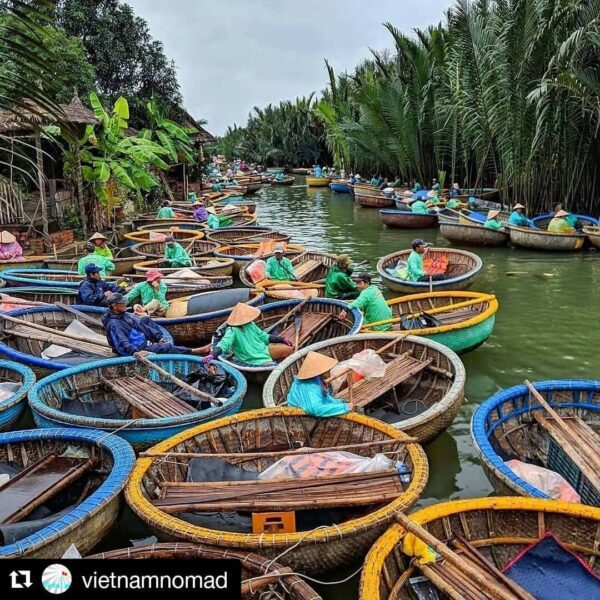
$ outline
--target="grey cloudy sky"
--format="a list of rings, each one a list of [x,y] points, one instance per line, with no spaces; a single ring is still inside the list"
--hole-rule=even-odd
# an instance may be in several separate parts
[[[152,35],[164,43],[166,54],[178,64],[180,82],[186,106],[195,117],[208,119],[208,129],[215,134],[222,134],[233,121],[243,125],[252,106],[260,106],[320,91],[327,85],[327,75],[323,61],[326,57],[337,71],[350,70],[369,54],[369,47],[380,50],[391,46],[389,33],[381,25],[388,20],[404,32],[439,22],[452,0],[137,0],[126,0],[149,24]]]

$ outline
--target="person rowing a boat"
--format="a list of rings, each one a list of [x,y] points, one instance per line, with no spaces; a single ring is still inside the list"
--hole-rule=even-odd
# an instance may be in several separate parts
[[[132,305],[137,299],[140,303],[134,305],[134,311],[136,315],[144,314],[157,317],[164,316],[169,307],[169,303],[166,299],[167,287],[162,281],[163,274],[157,269],[149,269],[146,274],[146,281],[138,283],[125,297],[127,304]]]
[[[559,210],[554,216],[550,222],[547,230],[549,233],[564,234],[572,234],[576,233],[576,229],[569,223],[568,218],[571,214],[564,210]]]
[[[268,258],[266,262],[265,272],[267,279],[278,281],[296,281],[296,276],[294,268],[290,260],[284,256],[284,250],[283,245],[277,244],[274,249],[274,255]]]
[[[226,321],[227,327],[221,339],[213,345],[208,356],[203,357],[205,363],[222,355],[232,353],[236,363],[246,366],[261,366],[281,361],[289,356],[293,352],[292,341],[285,337],[270,334],[263,330],[254,322],[261,314],[259,309],[244,303],[238,303],[234,308]],[[211,349],[209,344],[205,351]]]
[[[24,261],[23,250],[21,246],[17,241],[15,236],[8,231],[5,230],[0,233],[0,260],[19,262]]]
[[[412,250],[406,263],[399,262],[395,270],[394,274],[401,279],[408,281],[417,282],[436,281],[445,280],[446,276],[442,273],[438,273],[430,275],[426,273],[424,266],[424,256],[428,250],[429,244],[420,238],[416,238],[411,244]]]
[[[193,205],[194,209],[193,214],[194,219],[199,222],[205,222],[209,219],[209,214],[203,202],[199,201],[195,201]]]
[[[162,329],[147,316],[139,317],[127,312],[127,299],[120,293],[115,293],[108,296],[107,303],[109,309],[103,316],[102,321],[105,328],[107,340],[112,349],[120,356],[132,356],[137,354],[143,356],[149,353],[170,354],[203,354],[204,347],[191,349],[183,346],[178,346],[164,339]]]
[[[503,228],[503,224],[498,220],[498,216],[501,211],[494,209],[488,211],[486,220],[483,226],[487,229],[496,230],[500,230]]]
[[[102,234],[98,232],[95,232],[88,241],[93,244],[95,248],[94,253],[104,257],[108,259],[112,259],[113,255],[111,250],[108,246],[106,242],[108,241],[106,237]]]
[[[381,321],[387,320],[392,318],[392,310],[386,302],[379,288],[372,283],[370,274],[362,272],[355,277],[359,294],[358,298],[349,303],[348,308],[341,311],[339,317],[342,321],[346,318],[348,310],[355,308],[360,310],[364,317],[364,325]],[[375,331],[386,331],[392,328],[390,323],[377,326],[372,329]]]
[[[95,248],[94,245],[88,242],[83,246],[84,255],[78,262],[78,268],[77,268],[79,275],[86,275],[86,266],[89,264],[95,264],[100,270],[101,277],[107,277],[107,271],[114,271],[116,267],[112,261],[94,252]]]
[[[164,259],[169,263],[172,268],[192,267],[192,262],[190,256],[182,246],[174,240],[172,234],[165,237],[165,252]]]
[[[168,200],[164,200],[163,205],[157,213],[156,218],[159,219],[171,219],[175,218],[175,213],[173,209],[170,205]]]
[[[335,264],[330,267],[325,280],[325,297],[342,300],[351,300],[357,298],[359,293],[356,283],[351,279],[352,271],[351,267],[352,261],[347,254],[340,254],[336,259]]]
[[[286,399],[288,406],[297,407],[313,417],[332,417],[346,414],[354,408],[351,403],[334,397],[330,387],[326,382],[326,376],[329,372],[339,361],[334,358],[315,352],[309,352],[303,362],[290,388]]]
[[[101,269],[95,263],[90,263],[85,266],[85,279],[80,283],[78,293],[78,304],[90,306],[106,307],[108,298],[114,293],[120,292],[121,288],[116,284],[103,280],[101,276]]]
[[[533,222],[525,216],[525,206],[519,203],[518,203],[513,206],[513,209],[508,219],[508,224],[513,226],[524,227],[531,227]]]

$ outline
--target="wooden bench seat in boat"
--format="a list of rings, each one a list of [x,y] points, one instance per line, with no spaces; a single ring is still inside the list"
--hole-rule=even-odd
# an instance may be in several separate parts
[[[21,471],[0,488],[0,524],[17,523],[82,476],[86,472],[91,469],[95,462],[93,458],[88,459],[61,457],[54,454],[48,454]]]
[[[303,313],[301,322],[299,340],[299,347],[305,345],[307,341],[319,332],[322,328],[326,326],[333,317],[333,314],[317,313]],[[281,336],[294,340],[296,335],[294,321],[292,320],[290,324],[281,332]]]
[[[380,504],[390,501],[404,492],[398,473],[394,469],[379,472],[339,475],[308,479],[288,479],[209,482],[165,482],[161,484],[161,497],[152,501],[153,505],[170,514],[193,510],[200,511],[212,511],[216,510],[268,512],[274,510],[304,510]]]
[[[156,383],[137,375],[113,380],[104,380],[104,384],[120,397],[132,405],[138,413],[147,418],[158,418],[180,416],[195,412],[194,408]]]
[[[369,404],[397,386],[425,369],[431,365],[433,359],[429,359],[422,361],[412,357],[411,352],[405,352],[386,364],[385,376],[378,378],[366,378],[353,385],[353,402],[356,407],[362,407]],[[335,396],[346,400],[349,394],[349,388],[345,388]]]
[[[299,280],[304,280],[314,271],[322,266],[324,264],[320,261],[315,259],[309,259],[299,263],[296,267],[294,264],[294,270],[296,274],[296,278]]]

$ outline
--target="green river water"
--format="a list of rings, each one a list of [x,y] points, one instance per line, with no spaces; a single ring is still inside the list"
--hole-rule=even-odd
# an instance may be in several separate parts
[[[471,290],[496,294],[500,305],[493,334],[483,346],[462,357],[467,371],[466,398],[458,417],[449,429],[426,447],[430,465],[430,481],[418,506],[454,499],[490,495],[492,491],[475,454],[469,431],[471,415],[481,402],[499,389],[522,383],[525,379],[536,380],[556,378],[598,378],[600,363],[597,353],[600,336],[600,320],[596,312],[600,305],[600,255],[593,251],[569,254],[538,253],[512,248],[476,249],[485,264]],[[378,211],[355,205],[350,195],[332,193],[328,188],[306,189],[303,178],[297,176],[295,185],[290,187],[265,187],[252,198],[257,200],[259,224],[272,227],[292,235],[292,241],[307,247],[335,253],[348,253],[356,263],[367,259],[373,276],[378,257],[409,247],[412,238],[421,237],[437,246],[449,245],[435,229],[411,230],[388,229],[380,223]],[[147,535],[146,528],[127,510],[120,523],[102,545],[103,549],[127,546],[129,539]],[[357,598],[358,575],[346,584],[326,588],[316,587],[326,598],[343,600]],[[251,389],[243,409],[262,406],[259,389]],[[357,568],[358,562],[344,572],[322,575],[325,580],[340,579]],[[385,288],[385,297],[393,297],[393,293]]]

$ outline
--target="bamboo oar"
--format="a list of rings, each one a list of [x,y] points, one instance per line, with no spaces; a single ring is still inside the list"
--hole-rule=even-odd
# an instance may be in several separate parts
[[[288,320],[292,316],[300,310],[312,299],[307,298],[303,300],[291,310],[282,317],[274,324],[266,328],[265,330],[268,334],[277,327]],[[256,291],[262,291],[261,289]]]
[[[209,395],[190,385],[175,376],[146,358],[137,354],[135,356],[136,360],[142,363],[151,369],[155,371],[182,389],[195,396],[207,401],[216,406],[220,406],[222,405],[221,401],[214,397]]]
[[[402,318],[412,318],[420,316],[425,313],[431,315],[446,312],[460,308],[465,308],[477,304],[485,302],[490,302],[496,299],[495,295],[487,295],[479,298],[447,305],[418,312],[405,314],[400,317],[393,318],[370,323],[361,329],[370,329],[376,326],[400,322]]]
[[[103,323],[98,319],[92,317],[72,307],[61,302],[55,302],[55,305],[65,311],[75,315],[78,319],[82,321],[98,327],[103,327]]]

